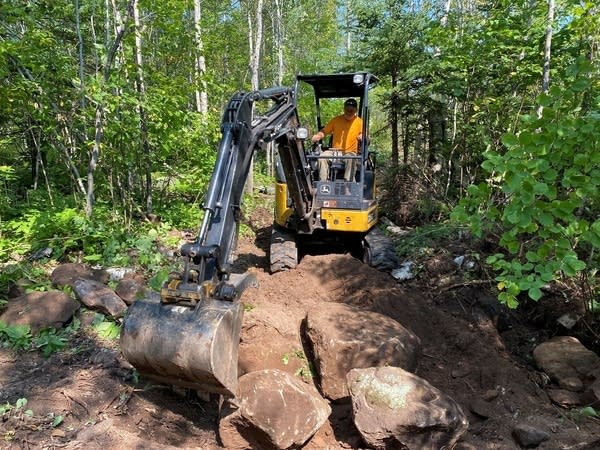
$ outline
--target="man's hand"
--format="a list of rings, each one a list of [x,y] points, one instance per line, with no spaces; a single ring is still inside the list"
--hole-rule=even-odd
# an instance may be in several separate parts
[[[325,135],[321,132],[319,132],[312,136],[311,140],[313,143],[317,142],[323,138],[324,136]]]

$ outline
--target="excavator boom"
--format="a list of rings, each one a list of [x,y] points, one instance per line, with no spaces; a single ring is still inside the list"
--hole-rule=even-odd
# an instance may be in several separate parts
[[[176,278],[169,280],[159,294],[152,294],[133,303],[124,319],[120,341],[123,354],[142,376],[162,382],[234,396],[237,386],[237,357],[243,310],[239,297],[244,288],[255,283],[249,275],[231,274],[231,265],[236,245],[241,212],[241,198],[253,155],[262,142],[276,141],[295,181],[291,190],[297,215],[305,218],[308,224],[312,204],[310,170],[301,168],[306,166],[302,144],[297,135],[298,121],[294,92],[291,88],[278,87],[248,93],[240,92],[232,97],[225,109],[221,127],[222,135],[213,172],[203,207],[204,214],[197,237],[194,242],[182,246],[183,272]],[[259,112],[258,104],[266,101],[273,104],[263,113]]]

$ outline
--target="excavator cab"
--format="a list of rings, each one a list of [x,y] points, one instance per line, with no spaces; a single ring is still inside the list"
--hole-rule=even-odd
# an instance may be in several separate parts
[[[375,76],[367,72],[358,73],[298,75],[295,85],[296,96],[305,95],[308,90],[314,100],[316,130],[321,130],[329,119],[341,112],[345,100],[351,98],[357,100],[358,114],[363,123],[362,136],[357,155],[349,155],[328,146],[328,141],[306,148],[306,158],[311,170],[311,188],[313,193],[311,205],[312,215],[307,228],[305,220],[296,214],[294,196],[296,183],[290,181],[294,167],[286,163],[287,156],[280,150],[276,176],[275,221],[271,243],[270,260],[272,272],[294,268],[304,251],[317,243],[321,248],[325,245],[345,247],[371,265],[374,261],[372,257],[374,243],[371,233],[378,219],[378,205],[376,197],[375,164],[375,153],[369,149],[369,122],[370,116],[369,93],[378,80]],[[323,158],[329,160],[329,173],[327,179],[320,179],[318,167]],[[354,166],[349,177],[344,178],[348,164]],[[333,151],[324,153],[325,149]]]

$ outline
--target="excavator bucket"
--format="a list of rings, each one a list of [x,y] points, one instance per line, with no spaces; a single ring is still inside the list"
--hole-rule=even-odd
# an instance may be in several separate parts
[[[238,376],[237,369],[238,349],[243,313],[243,306],[241,302],[215,300],[204,300],[193,306],[161,303],[160,295],[152,293],[148,297],[137,300],[131,305],[122,325],[120,341],[122,351],[125,357],[137,370],[143,376],[158,382],[217,393],[229,396],[235,396]]]

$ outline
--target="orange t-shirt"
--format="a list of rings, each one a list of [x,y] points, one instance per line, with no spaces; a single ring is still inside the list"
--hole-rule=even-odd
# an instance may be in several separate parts
[[[333,133],[331,148],[341,149],[345,152],[352,152],[357,153],[358,147],[358,137],[362,132],[363,122],[361,118],[357,116],[350,120],[347,120],[343,115],[339,115],[329,121],[322,131],[325,136]]]

